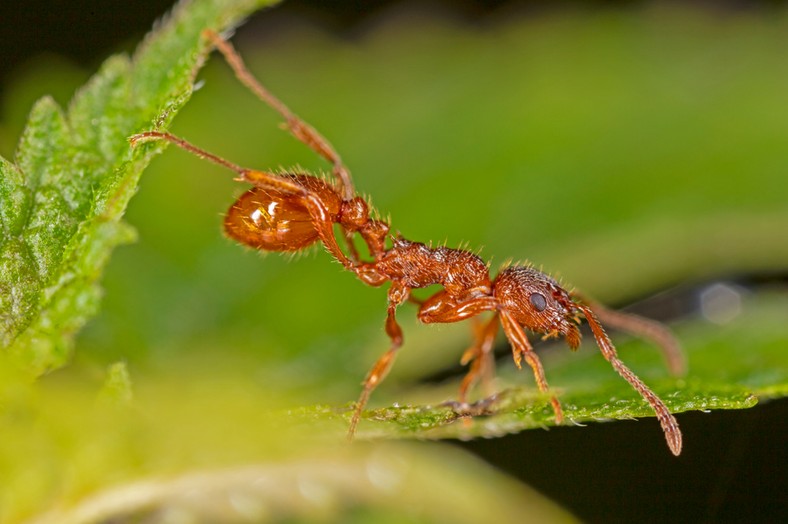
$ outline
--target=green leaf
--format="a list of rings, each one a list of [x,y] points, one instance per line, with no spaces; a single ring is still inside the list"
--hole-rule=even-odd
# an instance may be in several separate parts
[[[77,93],[65,112],[51,98],[45,97],[34,106],[12,163],[0,158],[0,347],[35,375],[60,366],[68,359],[76,331],[97,311],[100,293],[97,282],[114,246],[134,240],[134,231],[120,220],[135,189],[141,172],[161,146],[133,152],[126,140],[131,134],[155,127],[165,129],[191,95],[194,77],[208,50],[200,34],[205,27],[221,31],[232,28],[254,9],[273,3],[269,0],[198,0],[180,3],[139,48],[132,59],[118,55],[107,60],[98,73]]]

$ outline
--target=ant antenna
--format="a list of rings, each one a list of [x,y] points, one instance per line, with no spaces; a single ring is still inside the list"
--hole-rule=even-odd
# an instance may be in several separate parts
[[[649,404],[655,412],[662,428],[669,448],[674,455],[678,456],[682,448],[682,435],[676,420],[662,401],[618,358],[615,348],[592,310],[587,306],[580,303],[577,307],[581,310],[587,321],[602,353],[619,375],[627,381]]]

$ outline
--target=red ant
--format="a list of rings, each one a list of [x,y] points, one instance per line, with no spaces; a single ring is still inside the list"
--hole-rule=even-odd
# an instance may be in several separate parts
[[[585,318],[605,359],[652,407],[662,427],[670,450],[677,456],[682,449],[682,436],[676,420],[665,405],[619,358],[600,322],[654,340],[662,349],[672,372],[681,373],[685,365],[678,343],[668,329],[655,321],[603,308],[563,289],[554,279],[532,267],[515,265],[506,267],[492,280],[487,265],[480,257],[465,250],[431,246],[390,235],[389,223],[370,217],[370,205],[355,193],[349,172],[334,149],[322,135],[298,117],[253,77],[232,45],[214,32],[206,29],[204,36],[221,52],[239,80],[283,117],[290,133],[330,163],[335,183],[301,172],[278,174],[243,168],[165,132],[150,131],[130,137],[131,144],[153,140],[166,140],[189,152],[237,172],[239,180],[253,185],[230,207],[224,220],[225,234],[242,244],[265,251],[295,252],[321,241],[330,254],[364,283],[376,287],[390,282],[385,330],[392,343],[387,351],[378,359],[366,377],[349,425],[348,438],[352,438],[369,397],[389,371],[404,337],[395,317],[397,307],[408,299],[419,304],[418,319],[425,323],[451,323],[468,319],[489,311],[493,316],[476,330],[474,344],[463,354],[462,363],[471,365],[461,384],[457,401],[464,407],[468,391],[477,380],[491,375],[493,342],[500,325],[511,344],[514,361],[519,369],[523,360],[532,368],[539,391],[549,392],[543,368],[526,335],[526,330],[541,334],[546,338],[563,336],[572,350],[580,346],[580,318]],[[410,296],[411,290],[438,284],[444,288],[422,302]],[[361,260],[352,240],[358,234],[367,247],[371,261]],[[563,422],[562,406],[554,395],[550,397],[557,425]],[[340,248],[334,230],[336,224],[344,236],[346,251]]]

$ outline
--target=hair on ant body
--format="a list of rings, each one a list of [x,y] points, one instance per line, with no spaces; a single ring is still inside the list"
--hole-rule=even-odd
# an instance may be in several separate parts
[[[564,289],[557,281],[531,266],[509,265],[492,278],[487,264],[479,256],[461,248],[433,247],[390,234],[389,223],[372,217],[369,204],[355,192],[350,173],[335,150],[323,136],[287,108],[252,76],[231,44],[208,29],[203,35],[221,52],[241,82],[282,116],[289,132],[332,165],[333,183],[303,172],[274,173],[243,168],[165,132],[151,131],[131,136],[131,145],[153,140],[166,140],[189,152],[235,171],[239,180],[253,185],[231,205],[224,219],[224,231],[232,240],[262,251],[297,252],[319,242],[347,270],[353,272],[365,284],[376,287],[390,282],[385,330],[390,340],[389,348],[375,363],[362,383],[363,388],[352,414],[347,437],[352,438],[370,395],[386,376],[404,339],[396,317],[397,307],[408,300],[418,303],[418,319],[425,323],[451,323],[470,319],[488,311],[493,315],[476,329],[473,345],[463,354],[462,363],[471,365],[460,386],[458,402],[464,405],[470,387],[491,374],[493,340],[501,327],[512,347],[514,361],[519,369],[524,361],[532,369],[538,389],[545,394],[550,392],[540,359],[531,347],[526,330],[548,337],[563,337],[572,350],[580,346],[580,322],[585,318],[605,359],[648,403],[655,412],[672,453],[678,456],[682,447],[682,435],[677,422],[663,402],[619,358],[601,323],[653,340],[662,348],[671,371],[680,374],[685,366],[680,347],[670,331],[660,323],[602,307]],[[411,297],[411,290],[438,284],[442,289],[423,301]],[[549,397],[557,425],[563,422],[563,412],[557,396]],[[370,260],[362,260],[353,241],[359,236],[368,249]],[[333,227],[337,226],[343,237],[344,250],[339,243]]]

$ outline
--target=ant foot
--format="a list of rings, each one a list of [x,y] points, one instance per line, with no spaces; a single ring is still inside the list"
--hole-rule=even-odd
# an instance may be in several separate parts
[[[493,414],[493,410],[491,408],[499,399],[499,394],[497,393],[491,396],[472,403],[453,401],[446,401],[439,406],[451,408],[459,417],[473,417]]]

